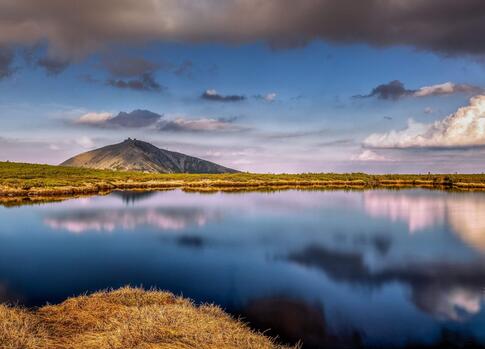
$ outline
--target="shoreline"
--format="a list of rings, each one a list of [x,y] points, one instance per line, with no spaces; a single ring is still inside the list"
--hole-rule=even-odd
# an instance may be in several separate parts
[[[132,190],[137,191],[150,191],[180,189],[192,192],[226,192],[249,191],[263,191],[301,189],[317,190],[334,189],[405,189],[420,188],[459,191],[467,191],[472,190],[485,191],[485,183],[457,182],[453,183],[419,180],[374,180],[371,184],[360,180],[338,181],[275,181],[271,180],[265,181],[222,181],[214,178],[214,180],[192,181],[153,181],[135,182],[131,181],[94,184],[76,187],[63,185],[46,187],[33,187],[27,188],[2,186],[0,181],[0,197],[29,197],[64,196],[69,197],[79,195],[99,195],[108,194],[114,191]]]
[[[291,174],[265,174],[247,173],[225,174],[167,174],[115,171],[33,164],[0,162],[0,202],[27,201],[42,201],[42,197],[54,200],[93,195],[105,195],[117,190],[149,191],[179,189],[189,192],[209,193],[218,192],[236,192],[294,190],[355,190],[378,189],[405,189],[420,188],[453,191],[485,191],[485,174],[427,174],[372,175],[363,173],[313,173]]]

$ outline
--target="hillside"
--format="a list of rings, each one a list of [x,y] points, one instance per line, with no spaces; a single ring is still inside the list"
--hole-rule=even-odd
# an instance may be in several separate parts
[[[84,168],[147,172],[152,173],[209,173],[213,174],[220,173],[236,173],[238,171],[218,165],[214,163],[184,154],[161,149],[149,143],[134,139],[128,139],[118,144],[110,145],[74,156],[61,164],[61,166],[80,167]]]

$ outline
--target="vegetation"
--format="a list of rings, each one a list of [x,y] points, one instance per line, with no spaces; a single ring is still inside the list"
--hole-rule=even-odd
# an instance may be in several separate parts
[[[72,298],[58,305],[49,305],[36,310],[31,310],[0,305],[0,347],[6,349],[52,349],[59,348],[68,349],[95,349],[138,348],[142,349],[211,348],[227,349],[232,348],[285,349],[269,338],[250,330],[246,325],[234,319],[217,307],[212,305],[196,306],[189,301],[167,292],[151,291],[127,287],[115,291],[95,293],[91,295]]]
[[[224,174],[160,174],[87,169],[57,166],[4,162],[0,162],[0,196],[20,197],[45,196],[61,196],[106,193],[116,189],[148,189],[181,188],[188,191],[216,191],[273,190],[295,188],[299,189],[338,188],[412,187],[444,188],[462,190],[476,189],[481,190],[485,189],[485,174],[430,174],[424,175],[410,174],[388,175],[373,175],[362,173],[339,174],[335,173],[271,174],[238,173]]]

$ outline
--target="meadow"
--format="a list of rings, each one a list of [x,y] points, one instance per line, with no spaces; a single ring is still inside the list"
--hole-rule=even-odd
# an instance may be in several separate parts
[[[485,190],[485,174],[392,174],[374,175],[362,173],[312,173],[290,174],[266,174],[244,173],[222,174],[162,174],[100,170],[47,165],[5,162],[0,162],[0,196],[6,197],[37,196],[62,196],[107,193],[111,191],[128,189],[133,190],[180,188],[184,190],[204,192],[219,191],[277,190],[286,189],[354,188],[359,189],[384,187],[389,188],[418,187],[460,190]]]

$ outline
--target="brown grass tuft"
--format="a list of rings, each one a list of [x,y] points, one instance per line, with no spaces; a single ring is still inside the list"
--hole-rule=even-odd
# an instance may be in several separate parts
[[[91,295],[72,298],[58,305],[46,306],[37,310],[30,310],[0,305],[0,348],[5,349],[115,349],[122,348],[153,349],[164,348],[168,349],[197,348],[203,349],[216,348],[225,349],[239,348],[284,349],[269,338],[250,330],[246,325],[234,319],[217,307],[212,305],[196,306],[188,300],[175,296],[169,292],[147,291],[136,288],[125,287],[115,291],[95,293]]]

